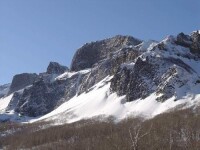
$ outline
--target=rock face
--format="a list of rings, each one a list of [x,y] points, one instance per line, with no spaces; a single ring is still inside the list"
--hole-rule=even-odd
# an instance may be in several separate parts
[[[193,32],[191,36],[193,42],[192,42],[191,46],[191,50],[193,53],[197,53],[200,54],[200,34],[198,30],[197,32]]]
[[[65,101],[63,99],[71,98],[71,97],[75,96],[76,92],[76,87],[74,87],[73,82],[75,85],[76,81],[76,80],[80,80],[78,74],[77,76],[73,76],[73,81],[72,79],[68,80],[55,80],[55,77],[69,70],[68,69],[68,68],[59,64],[59,63],[54,62],[50,62],[49,66],[47,67],[47,71],[38,75],[36,74],[29,74],[27,73],[21,74],[14,76],[9,93],[15,92],[8,106],[6,110],[8,111],[12,110],[23,115],[34,117],[38,116],[43,115],[51,111],[60,104]],[[19,91],[17,90],[24,89],[23,91]],[[69,92],[68,94],[69,88],[71,92]]]
[[[10,89],[8,93],[9,94],[24,88],[25,87],[32,84],[38,79],[38,75],[36,74],[26,73],[22,73],[24,74],[19,74],[14,76],[11,84]]]
[[[77,71],[82,70],[88,68],[92,68],[93,65],[101,60],[105,59],[109,55],[110,55],[114,52],[118,51],[119,50],[125,46],[133,45],[137,45],[141,43],[141,41],[130,36],[121,36],[119,35],[105,40],[89,43],[85,44],[84,46],[77,50],[77,51],[73,58],[71,66],[71,71]]]
[[[6,109],[6,111],[8,111],[15,110],[17,107],[17,105],[19,101],[20,97],[22,93],[19,91],[16,92],[15,93],[14,91],[13,96],[9,104]]]
[[[184,46],[190,48],[191,52],[196,54],[200,54],[200,35],[199,31],[195,31],[197,32],[193,32],[191,35],[191,36],[183,34],[185,33],[181,33],[177,36],[177,40],[176,43],[179,45]]]
[[[134,59],[138,57],[140,53],[135,49],[131,48],[124,48],[120,51],[116,52],[109,56],[101,62],[99,62],[99,64],[92,66],[94,67],[90,70],[92,71],[84,77],[83,82],[80,86],[80,89],[79,94],[83,93],[83,92],[87,91],[94,85],[109,75],[110,76],[114,75],[121,66],[122,64],[127,63],[134,61]]]
[[[152,87],[149,87],[148,84],[149,80],[152,80],[154,77],[156,68],[150,63],[146,61],[143,61],[139,58],[138,58],[133,69],[128,69],[126,66],[121,69],[117,72],[112,80],[111,85],[111,91],[114,92],[118,92],[116,93],[120,96],[125,95],[127,96],[127,101],[131,101],[135,100],[139,98],[144,98],[148,96]],[[147,81],[144,79],[149,79],[147,80]]]
[[[47,74],[61,74],[69,70],[66,66],[63,66],[56,62],[50,62],[48,67],[47,70]]]
[[[42,115],[47,113],[52,110],[55,104],[54,100],[55,101],[59,98],[60,94],[63,96],[62,90],[59,90],[58,94],[57,91],[52,92],[53,89],[49,88],[49,86],[45,84],[42,80],[35,82],[31,88],[29,88],[25,89],[21,96],[19,97],[15,111],[20,113],[21,114],[34,117]]]
[[[178,33],[177,40],[177,44],[182,45],[180,46],[190,47],[192,43],[192,38],[188,35],[183,34],[185,33],[180,33],[179,35]]]
[[[193,70],[187,65],[185,63],[178,59],[170,58],[165,59],[167,58],[147,57],[149,58],[144,61],[140,59],[142,58],[138,58],[133,68],[127,68],[126,66],[119,70],[114,76],[111,83],[111,87],[110,87],[112,92],[117,92],[118,96],[126,95],[126,97],[127,101],[131,101],[136,100],[140,98],[143,99],[147,97],[151,94],[155,93],[163,95],[159,97],[156,99],[159,101],[164,101],[173,96],[176,92],[175,87],[177,86],[179,87],[185,85],[187,82],[187,80],[182,81],[181,76],[180,78],[178,72],[180,71],[184,72],[186,76],[186,74],[192,74]]]
[[[32,86],[28,87],[21,93],[16,93],[13,97],[7,110],[11,110],[14,108],[16,112],[20,113],[21,114],[33,117],[39,116],[48,113],[64,102],[68,100],[77,94],[80,85],[84,76],[84,74],[78,73],[65,80],[55,80],[54,82],[50,83],[45,82],[42,78],[38,81],[34,82]]]

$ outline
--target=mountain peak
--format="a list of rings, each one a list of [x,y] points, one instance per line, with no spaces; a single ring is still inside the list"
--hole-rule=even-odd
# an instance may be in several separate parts
[[[109,54],[117,51],[122,48],[126,46],[130,46],[130,45],[134,46],[140,44],[142,41],[130,36],[115,35],[114,37],[98,41],[89,43],[86,43],[85,45],[78,49],[73,58],[71,66],[71,71],[78,71],[83,69],[90,68],[96,63],[106,58]]]
[[[50,74],[61,74],[68,70],[69,69],[65,66],[58,64],[60,63],[54,62],[50,62],[47,68],[47,73]]]
[[[22,89],[27,86],[32,84],[38,79],[38,75],[34,73],[21,73],[23,74],[18,74],[14,76],[12,82],[10,86],[10,90],[9,90],[8,94],[10,94],[14,92]]]

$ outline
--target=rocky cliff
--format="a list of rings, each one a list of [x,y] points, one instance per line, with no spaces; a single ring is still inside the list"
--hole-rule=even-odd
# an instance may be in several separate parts
[[[96,63],[105,59],[110,55],[115,52],[125,47],[126,46],[137,45],[141,43],[141,41],[137,39],[130,36],[123,36],[119,35],[112,38],[107,39],[90,43],[85,44],[84,46],[79,49],[78,49],[73,58],[71,66],[71,71],[77,71],[82,70],[88,68],[92,68],[92,66]]]
[[[61,74],[67,71],[69,71],[69,69],[65,66],[63,66],[56,62],[50,62],[48,68],[47,66],[47,70],[46,73],[49,74]]]
[[[11,84],[10,89],[8,93],[9,94],[13,93],[14,92],[24,88],[25,87],[34,83],[34,80],[35,82],[38,78],[38,75],[37,74],[25,73],[21,73],[23,74],[19,74],[14,76]]]

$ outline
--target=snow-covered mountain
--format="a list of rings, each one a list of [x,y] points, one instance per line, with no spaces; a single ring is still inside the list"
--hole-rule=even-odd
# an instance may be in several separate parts
[[[58,123],[71,122],[85,118],[101,116],[113,116],[117,119],[122,119],[134,115],[141,115],[145,117],[152,117],[160,113],[176,108],[195,107],[200,104],[200,33],[197,31],[187,35],[181,33],[176,36],[169,36],[159,42],[152,40],[148,41],[144,41],[128,36],[117,36],[104,40],[88,43],[78,49],[74,56],[70,69],[54,62],[50,63],[46,72],[39,74],[21,74],[14,77],[12,83],[6,88],[0,88],[0,92],[4,93],[0,101],[0,120],[4,121],[9,119],[24,122],[28,121],[33,122],[41,120],[53,120]]]

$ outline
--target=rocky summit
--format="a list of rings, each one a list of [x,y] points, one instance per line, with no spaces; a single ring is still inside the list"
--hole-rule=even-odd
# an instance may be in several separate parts
[[[148,41],[143,41],[130,36],[123,36],[119,35],[114,37],[99,41],[88,43],[77,50],[73,58],[70,69],[55,62],[50,62],[46,72],[38,74],[31,74],[25,73],[14,76],[11,85],[0,87],[1,93],[5,88],[9,88],[8,92],[4,97],[12,95],[8,104],[1,113],[10,112],[14,111],[17,114],[21,114],[25,116],[34,117],[42,116],[51,112],[55,112],[55,110],[63,108],[67,114],[72,114],[71,118],[76,117],[80,114],[87,114],[83,117],[91,116],[86,113],[88,105],[94,106],[95,100],[101,106],[103,102],[107,107],[115,109],[110,103],[116,103],[118,98],[123,97],[119,104],[115,105],[116,109],[121,109],[120,113],[135,111],[127,108],[128,104],[135,105],[131,102],[137,101],[139,103],[145,100],[152,101],[153,96],[153,103],[157,105],[161,105],[172,99],[175,107],[175,102],[190,96],[195,99],[200,92],[200,34],[198,30],[188,35],[181,33],[176,36],[169,36],[160,42],[152,40]],[[100,97],[104,95],[101,102],[93,98],[90,103],[88,98],[84,102],[78,105],[77,99],[80,97],[91,97],[95,90],[98,91],[103,91],[100,95],[96,94],[96,98]],[[95,110],[91,112],[97,115],[101,115],[107,112],[103,107],[99,114]],[[115,114],[113,110],[109,115]]]
[[[38,76],[37,74],[25,73],[21,73],[23,74],[18,74],[14,76],[11,84],[10,87],[8,94],[10,94],[16,91],[20,90],[29,85],[32,85],[34,82],[35,81],[37,80]]]
[[[107,58],[108,56],[117,51],[125,46],[136,45],[140,44],[141,42],[141,40],[139,40],[130,36],[125,36],[117,35],[115,37],[99,41],[88,43],[79,49],[78,49],[73,58],[71,66],[71,71],[78,71],[83,69],[90,68],[96,63],[97,63],[102,60]]]
[[[46,72],[49,74],[61,74],[69,70],[66,66],[63,66],[56,62],[50,62]]]

